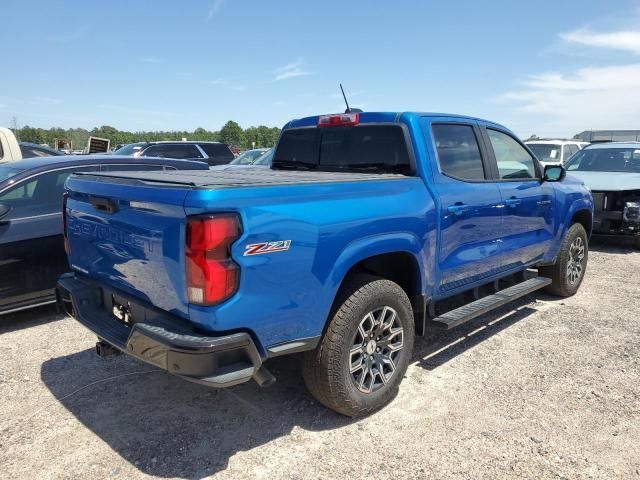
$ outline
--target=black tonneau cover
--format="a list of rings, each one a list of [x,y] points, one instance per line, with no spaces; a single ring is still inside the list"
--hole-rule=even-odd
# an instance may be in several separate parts
[[[198,188],[208,188],[212,189],[249,186],[270,186],[321,183],[355,182],[381,180],[403,179],[411,178],[400,174],[379,174],[344,172],[324,172],[281,170],[275,170],[257,167],[220,170],[198,171],[155,171],[133,172],[104,172],[100,173],[92,172],[78,173],[77,175],[97,177],[106,177],[131,180],[137,180],[143,183],[182,185]]]

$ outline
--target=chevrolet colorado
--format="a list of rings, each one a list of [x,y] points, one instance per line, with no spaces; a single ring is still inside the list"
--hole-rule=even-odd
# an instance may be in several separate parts
[[[215,387],[230,386],[253,379],[264,386],[276,380],[263,363],[272,357],[300,352],[305,384],[320,402],[339,413],[357,417],[382,407],[393,398],[411,360],[414,336],[454,326],[541,288],[563,297],[575,294],[585,274],[593,212],[592,197],[582,183],[565,176],[563,166],[542,167],[529,150],[508,129],[491,122],[463,116],[414,113],[352,113],[316,116],[290,121],[284,128],[276,147],[271,168],[207,172],[99,173],[70,176],[64,201],[65,237],[72,272],[58,280],[58,304],[98,336],[97,352],[104,355],[122,351],[186,379]],[[447,311],[448,298],[465,294],[470,302]]]

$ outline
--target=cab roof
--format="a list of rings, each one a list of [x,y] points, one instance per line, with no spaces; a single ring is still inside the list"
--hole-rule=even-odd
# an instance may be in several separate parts
[[[508,130],[507,128],[499,124],[483,119],[475,117],[455,114],[428,112],[418,112],[409,111],[405,112],[359,112],[359,123],[399,123],[402,118],[439,117],[456,118],[456,119],[481,122],[499,127]],[[315,115],[298,119],[292,120],[285,125],[284,129],[305,127],[316,126],[318,122],[318,118],[323,115]],[[344,112],[335,112],[327,115],[337,115]]]

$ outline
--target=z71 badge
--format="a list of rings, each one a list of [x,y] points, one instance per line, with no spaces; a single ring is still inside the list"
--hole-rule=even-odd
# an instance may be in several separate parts
[[[244,256],[249,256],[284,251],[288,250],[291,244],[291,240],[286,240],[282,241],[266,242],[247,245],[245,248]]]

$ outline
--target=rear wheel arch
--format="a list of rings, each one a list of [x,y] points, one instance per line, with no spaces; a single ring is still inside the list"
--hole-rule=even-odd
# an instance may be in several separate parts
[[[344,300],[345,294],[353,289],[352,282],[356,279],[366,278],[366,276],[382,278],[393,282],[400,286],[410,300],[412,305],[417,333],[422,334],[422,325],[425,309],[423,290],[424,277],[419,261],[413,253],[406,251],[394,251],[375,255],[364,258],[353,264],[344,275],[337,289],[328,318],[332,317]]]

